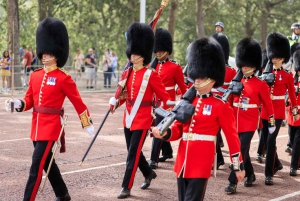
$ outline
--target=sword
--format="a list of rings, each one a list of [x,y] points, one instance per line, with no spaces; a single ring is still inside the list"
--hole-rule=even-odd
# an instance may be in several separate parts
[[[110,112],[110,109],[109,109],[106,114],[96,133],[91,142],[82,159],[80,163],[79,162],[79,166],[81,166],[86,157],[90,150],[97,137],[101,130]]]
[[[48,167],[44,181],[42,186],[40,192],[43,192],[48,176],[53,162],[55,154],[58,148],[61,146],[60,139],[62,135],[64,128],[65,124],[66,126],[66,122],[68,118],[68,117],[69,116],[65,115],[63,120],[62,125],[58,139],[55,143],[55,148],[54,148],[52,156],[49,164]]]

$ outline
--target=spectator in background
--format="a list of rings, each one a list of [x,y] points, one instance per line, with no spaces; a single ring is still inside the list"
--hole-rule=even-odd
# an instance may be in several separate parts
[[[216,33],[222,33],[224,29],[224,24],[221,22],[217,22],[215,25],[215,29]]]
[[[31,55],[26,47],[26,46],[21,47],[23,48],[24,54],[22,64],[24,68],[24,72],[25,76],[24,81],[25,81],[24,85],[27,86],[28,86],[29,75],[31,70],[32,70],[31,67]]]
[[[79,48],[76,49],[76,54],[74,58],[75,67],[76,71],[77,79],[79,82],[81,79],[81,72],[84,72],[85,71],[84,66],[84,55],[81,53]]]
[[[31,68],[33,72],[35,69],[33,66],[36,62],[36,56],[31,46],[28,48],[28,52],[30,53],[31,57]]]
[[[89,88],[92,89],[94,88],[93,83],[93,82],[95,78],[96,60],[94,56],[94,53],[92,48],[90,48],[89,51],[88,56],[87,54],[85,58],[86,72],[86,88],[89,89]]]
[[[95,62],[97,65],[98,61],[99,56],[95,49],[95,47],[91,48],[93,49],[93,55],[95,59]],[[97,74],[98,69],[96,66],[95,71],[95,78],[94,85],[96,89],[97,84],[98,72]]]
[[[114,77],[114,81],[117,81],[117,77],[115,73],[115,69],[117,68],[118,64],[118,58],[115,52],[112,52],[112,57],[111,58],[112,62],[111,67],[112,65],[112,74]]]
[[[68,72],[72,71],[73,69],[73,64],[72,66],[73,62],[73,58],[72,54],[70,50],[70,47],[69,49],[69,53],[68,58],[65,65],[64,64],[64,69]]]
[[[6,92],[10,91],[10,79],[11,75],[10,68],[11,59],[8,51],[4,51],[3,53],[3,57],[0,61],[1,68],[2,82],[2,92]],[[5,81],[6,83],[6,88],[5,85]]]
[[[102,62],[104,77],[104,88],[111,88],[111,80],[113,68],[112,65],[112,57],[110,53],[110,49],[108,47],[105,52],[105,56],[104,54]]]
[[[24,47],[27,47],[24,45],[23,44],[21,48],[20,46],[19,52],[20,50],[20,60],[22,63],[23,58],[25,54],[23,50]]]

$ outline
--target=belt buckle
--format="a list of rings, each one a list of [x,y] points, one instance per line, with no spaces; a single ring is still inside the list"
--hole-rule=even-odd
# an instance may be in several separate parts
[[[193,134],[192,133],[188,133],[187,139],[189,140],[193,140],[194,138]]]

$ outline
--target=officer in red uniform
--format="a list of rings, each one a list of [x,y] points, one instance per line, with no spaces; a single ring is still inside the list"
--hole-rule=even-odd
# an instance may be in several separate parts
[[[241,81],[244,87],[240,95],[233,95],[233,100],[232,104],[237,122],[237,129],[241,145],[241,151],[243,158],[247,179],[244,183],[244,187],[251,187],[253,183],[256,179],[250,157],[249,152],[252,138],[259,124],[259,108],[261,104],[265,107],[270,118],[269,127],[270,135],[275,131],[274,119],[274,113],[271,99],[269,95],[270,93],[269,88],[265,81],[262,81],[254,75],[255,71],[259,71],[261,66],[262,58],[262,53],[260,43],[252,38],[244,38],[237,44],[236,51],[236,63],[238,68],[240,68],[243,73],[243,77]],[[229,178],[230,183],[227,189],[230,193],[232,189],[230,185],[236,184],[237,179],[235,175],[231,174]]]
[[[291,146],[292,144],[292,153],[290,169],[290,176],[297,176],[297,170],[299,166],[300,148],[300,120],[296,121],[295,122],[293,116],[292,112],[292,108],[289,109],[288,118],[289,131]],[[300,80],[300,50],[297,50],[293,55],[294,71],[295,69],[294,81],[296,92],[297,106],[299,110],[300,107],[300,98],[299,94]]]
[[[222,48],[225,58],[225,76],[223,86],[219,87],[218,89],[222,89],[222,91],[224,91],[229,88],[230,83],[234,77],[235,77],[236,73],[235,69],[231,68],[228,64],[229,54],[229,43],[228,39],[224,34],[220,33],[216,33],[211,36],[214,38],[218,41]],[[224,144],[221,133],[221,130],[219,130],[217,136],[216,151],[217,149],[217,169],[219,169],[219,165],[220,166],[225,164],[223,155],[221,149],[221,147],[224,147]],[[223,92],[217,90],[217,89],[213,88],[212,91],[215,94],[219,94],[217,95],[223,96]]]
[[[285,94],[288,89],[292,110],[294,120],[298,120],[299,118],[294,86],[292,74],[289,73],[283,70],[282,63],[288,62],[290,55],[290,48],[288,40],[284,35],[280,33],[275,32],[270,34],[267,38],[267,54],[271,64],[273,67],[272,73],[275,74],[275,79],[274,83],[270,88],[270,95],[272,100],[274,111],[275,124],[276,128],[274,132],[270,134],[268,129],[269,119],[269,115],[267,111],[265,106],[262,107],[262,113],[261,115],[263,127],[262,131],[265,144],[267,148],[267,152],[265,164],[265,185],[273,185],[273,176],[277,171],[282,169],[283,167],[278,158],[276,150],[276,139],[282,122],[285,118]]]
[[[172,52],[173,48],[173,44],[171,35],[168,30],[162,28],[156,29],[155,37],[154,52],[156,55],[154,62],[158,64],[154,67],[161,78],[165,88],[169,95],[171,101],[176,101],[175,85],[177,84],[180,90],[184,94],[187,89],[186,83],[185,85],[184,77],[181,66],[173,60],[168,59],[168,57]],[[173,151],[170,142],[165,142],[157,138],[153,138],[151,155],[150,160],[150,166],[155,170],[158,166],[158,162],[164,162],[166,159],[173,158]],[[156,116],[156,120],[155,125],[158,125],[162,119],[159,118],[159,116]],[[173,108],[164,104],[163,109],[171,109]],[[163,156],[159,157],[160,149],[162,149],[162,155]]]
[[[153,69],[149,68],[154,44],[154,34],[149,25],[142,23],[133,23],[128,28],[126,33],[127,37],[127,43],[126,54],[133,64],[133,69],[126,82],[126,90],[124,93],[123,99],[118,100],[113,97],[109,100],[110,105],[115,105],[117,100],[121,105],[126,101],[126,109],[124,113],[123,123],[126,142],[128,153],[126,164],[126,169],[122,185],[122,189],[118,197],[120,199],[127,198],[130,194],[131,189],[133,184],[136,171],[138,166],[145,178],[145,182],[142,184],[141,189],[149,188],[151,180],[156,178],[156,173],[152,170],[141,151],[148,131],[152,123],[152,101],[155,94],[164,104],[169,100],[169,96],[165,89],[160,77]]]
[[[87,106],[83,102],[75,84],[70,76],[62,68],[67,60],[69,52],[69,40],[67,30],[64,24],[59,19],[53,18],[46,18],[38,26],[36,34],[36,38],[37,56],[45,66],[33,72],[30,77],[29,86],[25,96],[23,100],[11,99],[6,101],[7,111],[11,106],[11,102],[14,102],[14,107],[17,112],[21,112],[33,109],[33,112],[30,138],[33,142],[34,148],[29,176],[25,190],[24,201],[34,201],[43,175],[43,169],[47,171],[52,155],[52,147],[59,136],[61,128],[61,120],[60,113],[66,96],[70,100],[79,115],[82,125],[91,136],[94,129]],[[56,201],[67,201],[71,200],[67,187],[54,160],[50,169],[48,177],[56,196]]]
[[[230,153],[230,157],[233,163],[234,171],[239,181],[244,177],[245,173],[243,169],[242,155],[240,151],[240,144],[237,133],[236,126],[236,122],[233,114],[233,110],[228,103],[223,102],[217,95],[213,95],[211,91],[212,87],[218,87],[223,85],[225,73],[225,64],[224,55],[221,47],[217,41],[212,38],[203,37],[195,41],[189,46],[186,58],[189,66],[188,70],[188,74],[195,82],[194,86],[197,91],[195,98],[191,103],[195,106],[195,113],[192,118],[184,124],[177,121],[160,137],[159,127],[152,127],[152,132],[155,137],[169,141],[180,140],[177,157],[174,167],[174,171],[177,177],[178,195],[180,201],[189,200],[204,200],[206,185],[211,173],[211,169],[214,161],[215,151],[216,136],[219,129],[221,127],[226,137],[229,147]]]

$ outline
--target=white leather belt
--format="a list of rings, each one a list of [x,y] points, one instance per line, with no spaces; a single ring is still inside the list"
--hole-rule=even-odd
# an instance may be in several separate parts
[[[213,92],[219,92],[217,89],[213,88],[210,90]]]
[[[233,103],[233,106],[240,108],[257,108],[258,107],[257,104],[249,104],[237,103]]]
[[[175,89],[175,86],[171,86],[169,87],[165,87],[165,90],[170,90]]]
[[[230,82],[225,82],[224,81],[223,86],[229,86],[230,84]]]
[[[186,141],[199,141],[197,140],[204,141],[210,141],[215,142],[216,138],[216,136],[202,134],[190,133],[183,133],[182,139]]]
[[[285,99],[285,95],[281,96],[275,96],[271,95],[271,99],[274,100],[284,100]]]

